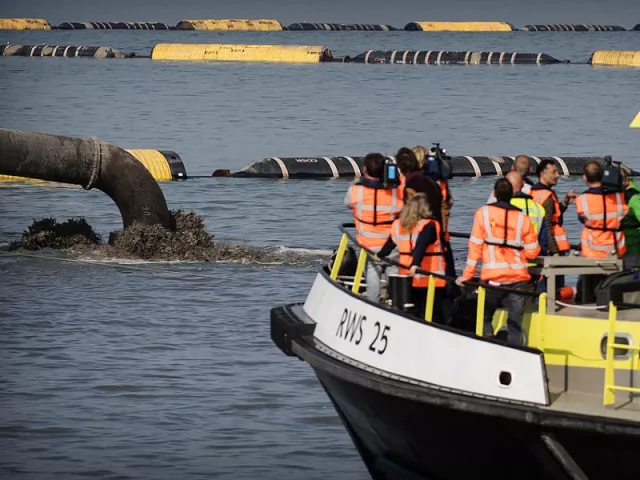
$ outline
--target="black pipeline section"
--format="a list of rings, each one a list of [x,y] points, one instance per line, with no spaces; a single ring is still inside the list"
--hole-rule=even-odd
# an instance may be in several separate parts
[[[0,55],[7,56],[47,57],[80,57],[103,58],[130,58],[135,57],[135,53],[126,54],[118,50],[111,47],[93,46],[48,45],[0,45]]]
[[[632,30],[635,31],[640,31],[640,24],[636,24],[633,28]]]
[[[453,64],[457,65],[480,64],[497,64],[501,65],[510,64],[552,64],[561,63],[561,61],[544,53],[493,52],[456,52],[452,51],[390,50],[371,50],[352,57],[345,57],[345,62],[371,64],[417,64],[430,65]],[[563,62],[568,64],[568,59]]]
[[[94,137],[84,139],[4,129],[0,129],[0,174],[30,178],[79,185],[88,190],[94,187],[106,193],[116,204],[121,214],[125,229],[135,222],[145,225],[161,225],[167,228],[172,228],[171,219],[164,196],[158,184],[144,165],[126,151],[116,146],[102,142]]]
[[[319,30],[330,31],[394,31],[398,29],[390,25],[378,24],[354,24],[332,23],[294,23],[285,28],[286,30],[297,31],[315,31]]]
[[[353,178],[361,176],[364,169],[363,157],[351,156],[339,156],[337,157],[270,157],[254,163],[237,172],[232,173],[228,170],[217,170],[211,175],[217,177],[260,178],[291,178],[302,179]],[[498,176],[506,174],[510,170],[515,158],[507,156],[456,156],[451,159],[453,177],[460,177]],[[537,157],[529,156],[530,170],[535,171],[536,166],[543,160],[552,160],[556,165],[560,174],[565,176],[576,175],[582,175],[584,164],[591,160],[604,161],[604,157]],[[631,176],[639,176],[640,172],[632,171]],[[394,157],[387,157],[394,161]]]
[[[522,28],[523,31],[538,32],[560,31],[565,32],[594,32],[617,31],[626,31],[626,28],[620,26],[604,25],[576,24],[547,24],[543,25],[527,25]]]
[[[170,26],[164,23],[158,22],[65,22],[51,28],[53,29],[66,30],[94,29],[107,30],[175,30],[176,26]]]

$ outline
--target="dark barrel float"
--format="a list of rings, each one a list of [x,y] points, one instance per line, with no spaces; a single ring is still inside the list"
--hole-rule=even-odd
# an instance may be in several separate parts
[[[0,45],[0,55],[7,56],[47,57],[80,57],[103,58],[130,58],[136,55],[132,53],[128,54],[123,53],[119,50],[111,47],[93,46],[48,45]]]
[[[542,25],[527,25],[522,28],[523,31],[538,32],[560,31],[565,32],[594,32],[617,31],[627,31],[624,27],[621,26],[609,25],[573,24],[546,24]]]
[[[394,31],[398,29],[390,25],[378,24],[353,24],[331,23],[312,23],[304,22],[302,23],[294,23],[285,28],[286,30],[297,31],[315,31],[319,30],[330,31]]]
[[[167,24],[159,22],[65,22],[53,27],[54,29],[65,30],[78,30],[91,29],[110,30],[114,29],[123,30],[175,30],[176,26],[170,26]]]
[[[640,31],[640,24],[636,24],[633,28],[632,30],[635,31]]]
[[[136,222],[145,225],[154,225],[159,224],[167,228],[172,228],[171,218],[162,190],[152,175],[142,163],[129,153],[121,148],[101,141],[94,137],[84,139],[5,129],[0,129],[0,175],[6,175],[79,185],[88,190],[94,188],[101,190],[113,200],[121,213],[124,229]]]
[[[273,178],[280,179],[285,178],[308,179],[345,178],[356,178],[361,176],[364,168],[363,157],[353,156],[339,156],[337,157],[270,157],[254,163],[237,172],[232,173],[228,170],[216,170],[212,176],[219,177],[227,176],[241,178]],[[516,157],[502,156],[454,156],[451,161],[454,177],[465,177],[498,176],[506,174],[510,169]],[[604,157],[540,157],[528,156],[532,172],[542,160],[550,159],[555,162],[561,175],[567,176],[574,175],[582,175],[584,164],[588,161],[593,160],[604,161]],[[639,176],[640,172],[632,171],[632,176]],[[394,157],[390,156],[386,158],[396,161]]]
[[[497,64],[501,65],[512,64],[556,64],[562,61],[543,53],[496,52],[466,52],[444,51],[429,51],[411,50],[407,51],[397,50],[371,50],[353,57],[345,58],[345,62],[369,64],[405,64],[436,65],[449,64],[462,65],[485,64]]]

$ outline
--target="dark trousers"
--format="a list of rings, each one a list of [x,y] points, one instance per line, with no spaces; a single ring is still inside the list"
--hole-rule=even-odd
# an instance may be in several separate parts
[[[414,311],[415,315],[422,319],[425,319],[425,309],[428,289],[421,287],[413,287],[412,296],[413,303],[415,304],[415,309]],[[442,306],[445,295],[446,287],[435,288],[434,303],[433,310],[432,321],[436,323],[443,324],[445,323]]]
[[[508,344],[515,345],[522,345],[524,339],[522,333],[523,313],[526,296],[494,289],[486,289],[483,336],[493,335],[492,319],[497,309],[501,308],[503,300],[507,299],[507,313],[508,311],[507,326]],[[503,284],[502,286],[510,288],[521,289],[527,288],[527,282],[515,282],[517,283]]]

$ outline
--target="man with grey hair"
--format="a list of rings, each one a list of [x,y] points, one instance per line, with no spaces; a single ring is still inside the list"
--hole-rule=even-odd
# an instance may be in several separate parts
[[[510,172],[517,172],[521,174],[524,183],[521,190],[523,194],[528,195],[530,194],[533,183],[528,179],[528,175],[530,172],[530,166],[528,157],[524,155],[518,155],[511,166]],[[493,192],[492,192],[487,201],[488,204],[496,202],[496,199]]]

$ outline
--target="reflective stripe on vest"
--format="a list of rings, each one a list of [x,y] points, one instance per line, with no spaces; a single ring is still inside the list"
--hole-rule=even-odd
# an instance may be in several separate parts
[[[378,189],[357,184],[351,186],[351,203],[353,210],[358,242],[367,248],[376,247],[381,247],[389,236],[391,224],[402,208],[403,204],[402,200],[398,199],[398,188],[388,189]]]
[[[400,265],[411,266],[413,258],[413,252],[417,238],[422,231],[428,224],[433,222],[436,230],[436,241],[432,244],[428,245],[425,251],[425,254],[420,265],[420,269],[429,272],[445,276],[444,256],[441,248],[440,237],[440,229],[437,221],[430,219],[421,219],[416,224],[410,233],[401,225],[400,220],[395,220],[391,230],[391,236],[399,251],[399,261]],[[428,286],[428,276],[417,273],[414,277],[412,283],[413,287],[419,287],[424,288]],[[446,284],[446,279],[435,278],[435,287],[444,287]],[[402,275],[410,274],[408,268],[400,268],[399,273]]]
[[[560,223],[560,219],[562,214],[557,197],[553,191],[549,189],[531,189],[531,195],[535,202],[543,206],[550,195],[554,204],[554,210],[552,216],[552,231],[547,233],[553,236],[560,252],[570,251],[571,247],[565,230]]]
[[[525,215],[529,216],[535,231],[538,234],[544,219],[543,207],[531,199],[523,197],[514,197],[511,201],[512,205],[520,209]]]
[[[609,193],[605,194],[589,193],[584,193],[575,200],[577,209],[584,219],[584,226],[581,236],[581,246],[583,256],[588,257],[601,258],[606,257],[609,252],[614,252],[621,257],[626,251],[625,234],[621,231],[623,219],[629,211],[622,193]],[[613,207],[610,211],[606,205]]]
[[[508,223],[509,212],[517,212],[517,216],[515,234],[515,238],[510,240],[506,238],[508,234],[508,224],[503,225],[505,233],[503,238],[498,238],[492,228],[490,205],[486,205],[481,208],[483,225],[486,233],[486,239],[481,239],[474,236],[470,236],[470,242],[480,245],[484,244],[483,260],[482,265],[482,270],[497,270],[502,269],[511,272],[520,271],[524,275],[528,275],[528,263],[522,251],[525,250],[534,250],[538,247],[538,243],[528,244],[523,243],[522,237],[524,220],[525,215],[521,211],[515,210],[506,210],[495,206],[494,209],[499,209],[502,216],[502,210],[506,211],[506,216],[493,221],[499,225],[506,219]],[[504,261],[505,253],[502,249],[512,252],[514,257],[513,261]],[[474,268],[478,263],[474,260],[468,259],[466,264]],[[498,261],[497,255],[498,251],[503,260]]]

